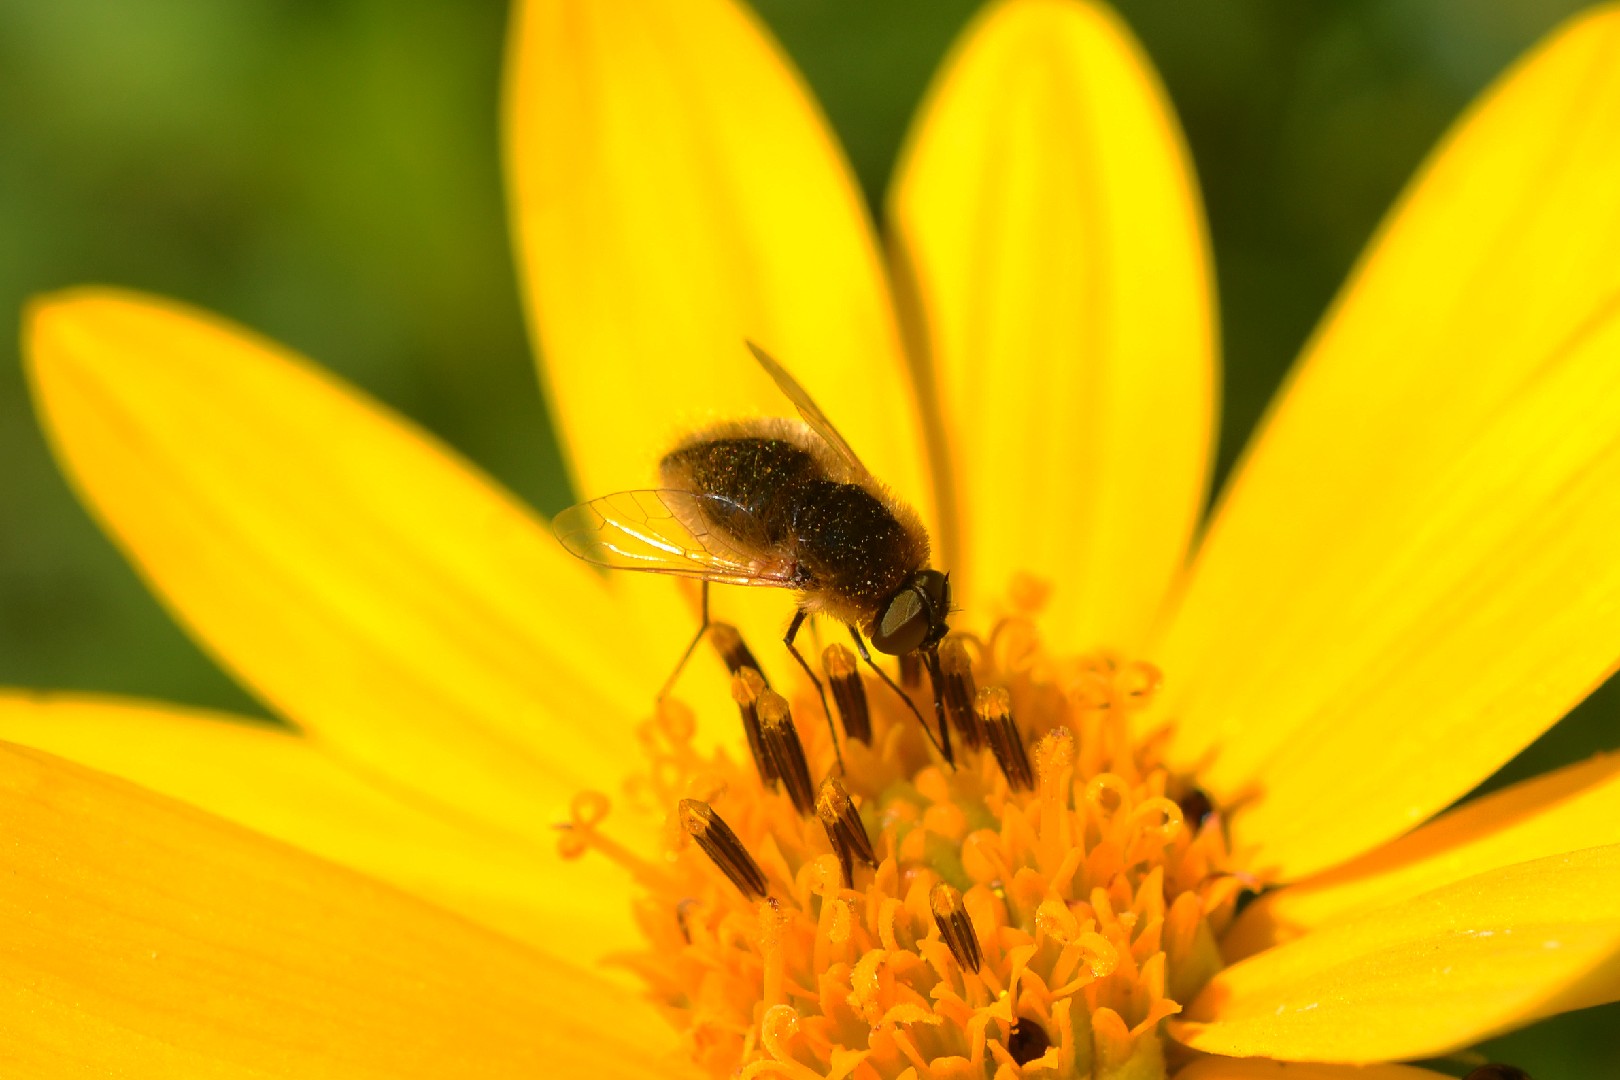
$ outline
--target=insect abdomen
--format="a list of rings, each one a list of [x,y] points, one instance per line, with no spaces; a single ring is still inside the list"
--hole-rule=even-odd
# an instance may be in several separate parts
[[[844,621],[865,623],[927,558],[926,535],[905,526],[878,496],[861,485],[832,480],[824,464],[803,447],[789,440],[764,436],[730,435],[693,441],[669,453],[660,464],[665,486],[721,497],[725,502],[706,502],[702,510],[709,523],[741,548],[791,561],[795,569],[795,588],[815,595]]]
[[[713,523],[744,543],[778,550],[792,540],[794,493],[804,484],[820,478],[820,467],[810,453],[787,440],[751,437],[733,437],[697,441],[674,450],[662,460],[660,470],[665,485],[724,498],[739,508],[737,515],[716,515]]]

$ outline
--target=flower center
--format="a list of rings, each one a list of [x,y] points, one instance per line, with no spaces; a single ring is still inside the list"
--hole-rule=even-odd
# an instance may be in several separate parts
[[[580,796],[562,840],[566,854],[600,849],[633,867],[644,894],[636,907],[650,947],[630,963],[686,1037],[692,1058],[711,1076],[888,1080],[906,1075],[949,1080],[1017,1075],[1146,1079],[1166,1074],[1158,1028],[1221,967],[1216,943],[1240,892],[1218,818],[1200,792],[1159,764],[1155,741],[1133,742],[1130,717],[1150,703],[1160,678],[1151,666],[1107,656],[1054,657],[1044,650],[1027,607],[1001,619],[984,639],[958,635],[941,644],[939,667],[953,764],[946,764],[909,705],[880,680],[859,676],[853,654],[836,644],[823,653],[823,668],[844,736],[841,773],[816,692],[806,684],[789,701],[767,687],[752,666],[734,662],[733,697],[748,746],[746,759],[694,749],[692,713],[667,700],[643,732],[653,767],[634,786],[671,815],[661,860],[642,861],[599,834],[607,800],[596,794]],[[925,717],[932,719],[933,699],[918,670],[902,665],[902,681]],[[733,662],[741,639],[723,627],[715,642]]]

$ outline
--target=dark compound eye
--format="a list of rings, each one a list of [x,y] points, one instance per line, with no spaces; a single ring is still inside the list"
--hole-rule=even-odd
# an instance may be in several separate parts
[[[949,590],[945,575],[937,570],[925,569],[914,573],[900,590],[888,600],[869,630],[870,641],[879,650],[891,655],[904,655],[939,641],[947,631],[946,619],[949,613]]]
[[[1021,1016],[1014,1024],[1008,1044],[1008,1052],[1019,1065],[1024,1065],[1041,1057],[1051,1045],[1050,1038],[1042,1026],[1036,1021]]]
[[[913,652],[923,644],[928,634],[930,622],[928,612],[916,590],[907,588],[892,597],[872,628],[869,635],[873,646],[885,654],[898,655]]]

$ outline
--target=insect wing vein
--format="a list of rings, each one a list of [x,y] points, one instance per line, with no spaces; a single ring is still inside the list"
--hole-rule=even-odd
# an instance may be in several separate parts
[[[566,550],[590,563],[607,567],[692,577],[726,584],[784,586],[792,585],[792,564],[745,551],[708,523],[722,512],[735,518],[741,508],[720,496],[665,489],[620,492],[567,508],[553,520],[553,529]]]

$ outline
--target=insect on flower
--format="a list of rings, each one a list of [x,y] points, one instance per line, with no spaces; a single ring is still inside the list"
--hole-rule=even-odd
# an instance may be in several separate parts
[[[554,530],[566,550],[600,566],[696,578],[702,583],[701,624],[661,692],[666,692],[710,627],[708,589],[710,583],[787,588],[800,595],[783,643],[816,686],[831,727],[824,686],[794,644],[808,617],[823,614],[847,625],[861,658],[917,712],[910,699],[872,659],[865,642],[890,655],[920,654],[932,677],[938,735],[916,714],[944,758],[951,760],[938,653],[950,608],[949,575],[929,567],[929,538],[916,512],[893,496],[869,471],[800,384],[763,348],[747,343],[754,356],[796,408],[803,422],[772,417],[724,422],[704,429],[683,440],[660,461],[661,489],[624,491],[572,506],[554,518]]]

